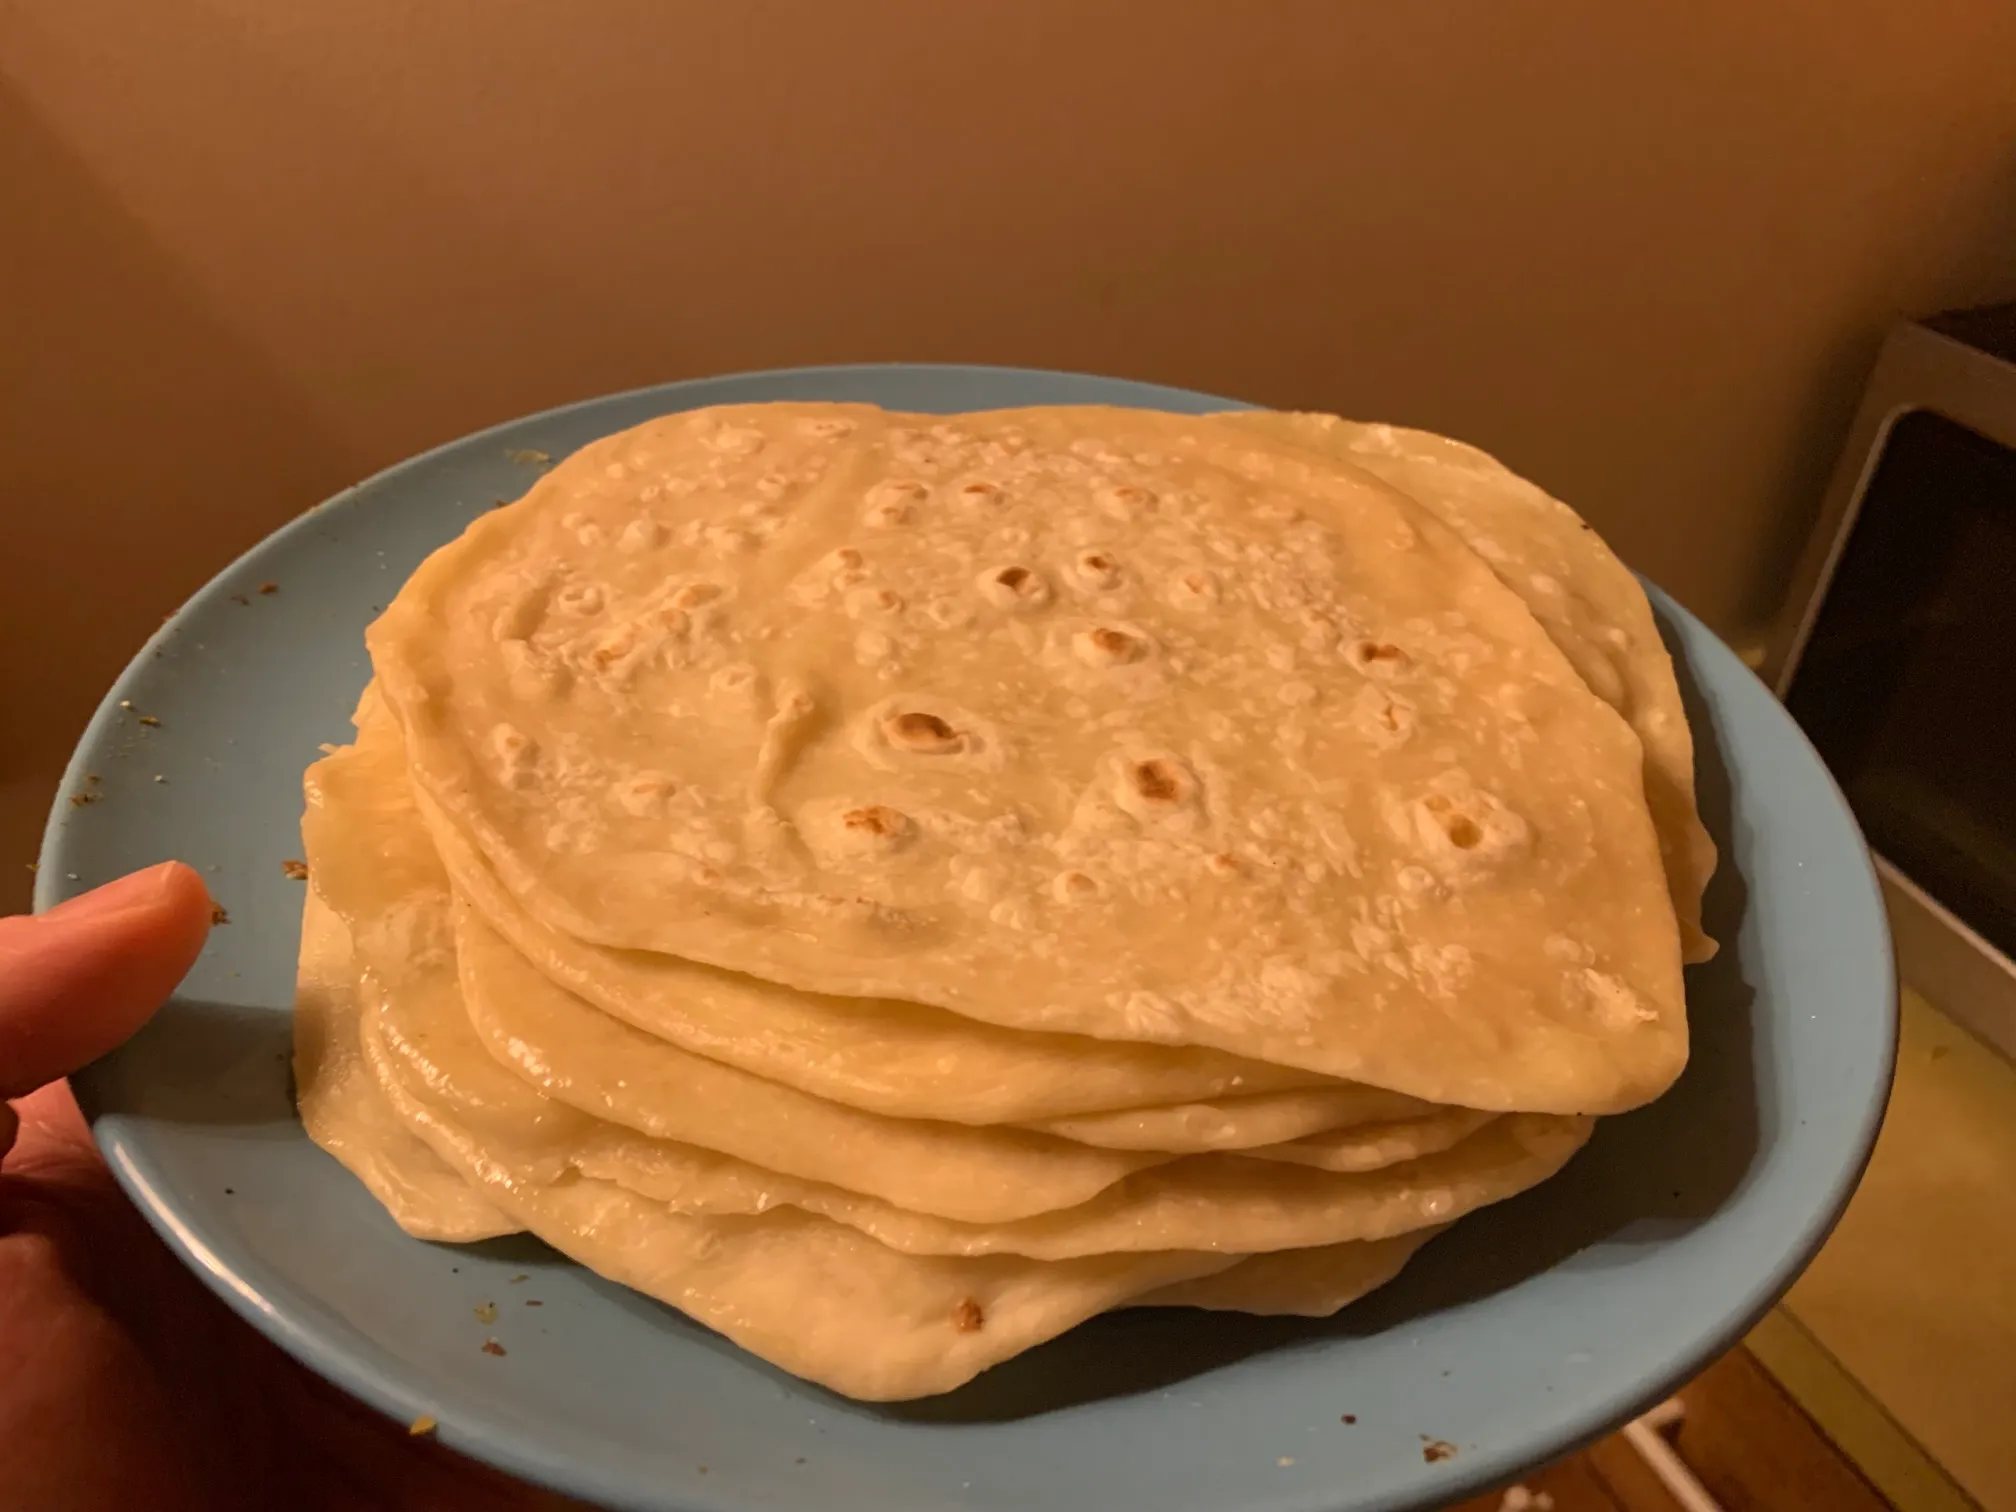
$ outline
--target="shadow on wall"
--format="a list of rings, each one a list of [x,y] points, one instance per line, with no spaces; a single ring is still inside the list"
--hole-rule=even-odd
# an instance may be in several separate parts
[[[0,546],[9,587],[0,602],[0,777],[0,908],[25,908],[33,858],[59,767],[106,685],[160,619],[230,557],[270,528],[346,481],[356,465],[315,421],[308,401],[287,389],[134,220],[122,212],[4,86],[0,86],[0,176],[13,210],[0,218],[0,268],[5,268],[5,349],[0,374]]]

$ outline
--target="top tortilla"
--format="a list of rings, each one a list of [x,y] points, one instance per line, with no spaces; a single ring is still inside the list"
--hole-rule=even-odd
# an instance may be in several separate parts
[[[406,734],[415,783],[477,843],[509,891],[547,924],[599,945],[666,952],[813,992],[911,999],[1012,1028],[1205,1047],[1480,1109],[1609,1113],[1656,1097],[1686,1060],[1679,933],[1643,791],[1644,748],[1486,564],[1430,512],[1360,469],[1230,421],[1099,409],[1022,410],[936,421],[853,406],[758,404],[673,415],[587,447],[424,564],[369,634],[375,667]]]

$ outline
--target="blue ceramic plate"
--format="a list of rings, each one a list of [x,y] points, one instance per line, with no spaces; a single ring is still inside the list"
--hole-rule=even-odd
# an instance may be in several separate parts
[[[1368,1303],[1324,1324],[1159,1312],[1103,1318],[945,1398],[904,1407],[862,1407],[786,1377],[666,1308],[594,1278],[528,1240],[442,1248],[405,1238],[350,1175],[306,1140],[289,1102],[289,1017],[302,889],[281,867],[299,853],[300,773],[323,741],[339,742],[368,671],[360,634],[414,566],[494,502],[523,492],[538,461],[666,411],[726,401],[828,398],[928,412],[1085,401],[1199,412],[1228,404],[1204,395],[1074,375],[959,367],[858,367],[759,374],[671,386],[560,409],[457,442],[391,470],[298,518],[225,571],[158,632],[111,691],[74,756],[64,794],[100,773],[102,801],[75,810],[60,796],[44,842],[40,906],[165,856],[199,865],[230,915],[172,1003],[141,1037],[78,1080],[109,1163],[170,1244],[232,1305],[302,1361],[399,1420],[431,1413],[445,1442],[514,1473],[617,1508],[715,1512],[896,1512],[1087,1507],[1112,1512],[1365,1512],[1439,1504],[1509,1478],[1632,1416],[1737,1339],[1789,1284],[1834,1222],[1869,1152],[1891,1075],[1895,999],[1885,920],[1863,844],[1835,786],[1776,701],[1706,629],[1663,597],[1654,599],[1686,683],[1700,750],[1704,812],[1726,859],[1708,900],[1722,955],[1690,976],[1694,1060],[1676,1089],[1651,1108],[1609,1121],[1562,1177],[1465,1222]],[[492,1299],[504,1309],[493,1329],[471,1313]]]

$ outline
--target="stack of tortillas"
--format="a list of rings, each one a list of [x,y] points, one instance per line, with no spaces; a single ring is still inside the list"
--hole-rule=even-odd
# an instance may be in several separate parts
[[[1315,417],[1054,409],[922,418],[842,405],[756,405],[673,415],[587,446],[424,563],[368,635],[375,678],[350,744],[310,768],[297,1071],[306,1126],[416,1235],[461,1241],[526,1229],[598,1272],[665,1301],[787,1370],[863,1399],[937,1393],[1102,1311],[1143,1304],[1325,1315],[1382,1283],[1443,1226],[1556,1173],[1604,1115],[1659,1096],[1687,1058],[1681,962],[1707,953],[1697,913],[1714,854],[1694,813],[1691,741],[1670,664],[1638,584],[1575,514],[1479,453],[1436,437]]]

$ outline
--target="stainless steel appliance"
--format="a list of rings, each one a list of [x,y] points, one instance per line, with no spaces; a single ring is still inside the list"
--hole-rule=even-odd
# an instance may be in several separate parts
[[[1832,767],[1878,855],[1904,981],[2016,1059],[2016,552],[2016,305],[1942,315],[1895,329],[1885,344],[1828,491],[1820,519],[1761,669]]]

